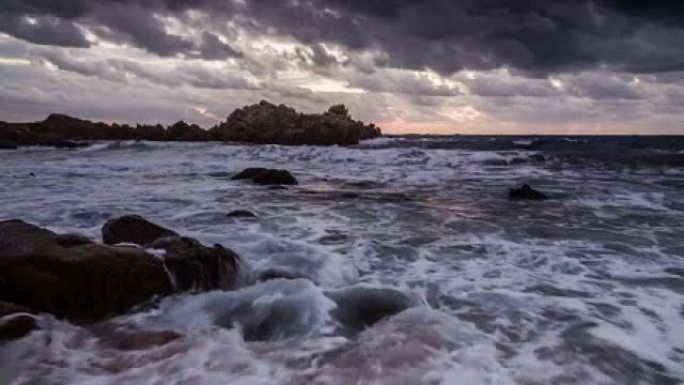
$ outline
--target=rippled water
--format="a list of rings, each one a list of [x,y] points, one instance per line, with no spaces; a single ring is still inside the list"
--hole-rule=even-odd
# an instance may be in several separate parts
[[[481,151],[395,146],[381,138],[363,148],[253,146],[198,144],[102,143],[81,150],[27,149],[0,152],[0,219],[20,218],[56,231],[77,231],[97,238],[106,219],[134,212],[208,244],[219,243],[234,249],[247,261],[245,287],[237,291],[173,296],[98,325],[76,326],[43,315],[40,330],[19,341],[0,347],[0,380],[22,384],[671,384],[684,381],[684,169],[659,164],[645,166],[576,162],[550,154],[529,160],[537,151]],[[342,330],[332,317],[334,294],[359,286],[397,289],[410,297],[411,308],[361,331]],[[299,180],[301,185],[280,190],[229,180],[233,173],[252,166],[288,168]],[[141,330],[172,330],[183,336],[169,343],[136,350],[118,348],[107,341]],[[552,198],[542,202],[508,201],[508,187],[527,182]],[[250,278],[273,268],[299,278],[252,284]],[[235,209],[252,209],[259,218],[228,218],[225,213]]]

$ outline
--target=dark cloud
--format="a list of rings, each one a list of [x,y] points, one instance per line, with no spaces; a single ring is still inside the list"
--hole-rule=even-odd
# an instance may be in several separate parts
[[[52,45],[68,47],[79,47],[83,48],[91,46],[89,42],[80,28],[70,21],[48,16],[43,16],[35,18],[31,18],[24,16],[8,16],[0,15],[0,31],[35,44],[46,45]]]
[[[418,69],[428,68],[446,74],[465,69],[483,70],[506,67],[542,76],[553,72],[572,71],[603,66],[625,71],[646,72],[670,71],[684,68],[684,47],[663,42],[659,35],[671,36],[671,40],[684,38],[684,5],[662,0],[643,1],[593,0],[394,0],[383,1],[363,0],[255,0],[239,2],[226,0],[87,0],[8,0],[3,13],[15,15],[46,15],[63,18],[67,24],[74,20],[105,27],[130,43],[162,56],[182,54],[212,58],[239,57],[237,52],[208,31],[199,44],[165,30],[157,15],[181,15],[188,10],[204,11],[212,17],[231,20],[247,29],[275,35],[289,35],[312,47],[328,42],[342,45],[352,50],[371,49],[386,53],[385,60],[376,64],[399,68]],[[31,41],[46,40],[47,30],[28,34],[12,29],[8,34]]]

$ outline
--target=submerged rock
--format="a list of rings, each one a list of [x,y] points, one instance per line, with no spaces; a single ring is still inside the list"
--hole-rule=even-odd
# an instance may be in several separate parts
[[[359,331],[378,322],[384,318],[398,313],[408,308],[411,304],[410,298],[402,292],[393,289],[359,286],[333,291],[325,294],[335,302],[337,306],[331,313],[333,317],[345,327],[353,331]]]
[[[33,311],[54,313],[58,318],[79,319],[94,319],[121,312],[156,295],[170,294],[173,290],[170,279],[161,260],[141,249],[131,247],[111,246],[87,242],[82,238],[77,240],[72,236],[66,237],[19,220],[0,221],[0,300],[27,307]]]
[[[275,279],[231,292],[215,292],[205,294],[206,298],[203,302],[205,309],[213,315],[215,324],[229,328],[239,324],[245,340],[252,341],[279,340],[295,336],[305,335],[314,332],[330,319],[329,310],[335,306],[311,281],[304,279],[287,280],[283,279]]]
[[[244,210],[240,209],[238,210],[234,210],[228,213],[226,217],[257,217],[257,215],[249,210]]]
[[[299,183],[292,174],[286,170],[278,169],[256,168],[247,168],[231,178],[233,180],[239,180],[246,179],[251,180],[255,183],[265,185],[296,185]]]
[[[124,216],[110,220],[102,227],[101,231],[103,240],[105,244],[131,243],[144,246],[155,241],[160,238],[171,236],[177,236],[177,233],[153,223],[138,215],[126,215]]]
[[[526,184],[519,188],[511,188],[509,192],[509,198],[512,199],[537,200],[543,200],[548,199],[546,195],[530,187],[530,186]]]

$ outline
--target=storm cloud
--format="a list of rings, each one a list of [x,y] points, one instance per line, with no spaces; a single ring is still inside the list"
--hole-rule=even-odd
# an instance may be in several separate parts
[[[267,96],[314,108],[343,99],[361,106],[359,113],[364,118],[429,123],[429,108],[440,124],[454,122],[453,132],[464,126],[461,117],[492,127],[550,124],[536,99],[546,98],[559,106],[545,111],[572,111],[580,104],[594,126],[605,116],[605,128],[620,126],[619,108],[658,114],[649,119],[631,116],[648,131],[657,123],[663,132],[677,131],[684,66],[684,5],[664,1],[574,0],[386,0],[145,0],[4,0],[0,16],[0,31],[6,35],[0,43],[0,55],[27,59],[32,63],[99,80],[131,85],[132,78],[175,89],[183,88],[190,96],[202,89],[225,90],[230,106]],[[370,108],[362,100],[380,101],[390,109]],[[461,114],[464,107],[480,113]],[[213,111],[220,117],[226,111]],[[201,108],[220,108],[217,104]]]

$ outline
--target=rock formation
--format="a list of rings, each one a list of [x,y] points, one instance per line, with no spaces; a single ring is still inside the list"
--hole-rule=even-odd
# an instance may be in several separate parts
[[[97,244],[83,237],[57,234],[19,220],[0,221],[0,300],[26,307],[36,312],[50,312],[61,318],[78,319],[92,319],[123,312],[132,306],[148,299],[155,295],[164,295],[172,293],[173,287],[161,260],[137,247],[120,247]]]
[[[208,247],[203,245],[195,239],[180,236],[175,232],[153,223],[138,215],[128,215],[108,221],[102,228],[102,234],[104,242],[109,244],[122,243],[130,243],[148,248],[164,250],[163,258],[166,267],[172,275],[176,291],[199,291],[229,288],[235,285],[238,276],[239,258],[236,253],[217,244],[212,247]]]
[[[373,138],[381,135],[380,129],[371,124],[366,125],[362,122],[353,120],[344,105],[334,105],[324,114],[308,114],[298,113],[294,109],[281,104],[277,106],[266,101],[236,110],[225,121],[211,130],[215,137],[230,141],[298,145],[306,144],[317,145],[351,145],[358,144],[360,140]]]
[[[257,143],[331,145],[356,145],[360,140],[374,138],[381,134],[380,129],[371,124],[367,125],[350,117],[347,108],[343,105],[334,105],[324,114],[302,114],[282,104],[279,106],[263,101],[258,104],[235,110],[224,122],[210,130],[203,129],[197,125],[180,121],[166,128],[160,125],[137,125],[133,127],[125,124],[93,122],[60,114],[51,114],[43,121],[27,123],[14,123],[0,122],[0,148],[12,148],[16,145],[39,145],[71,148],[86,144],[78,141],[106,140],[194,141],[235,141]]]

